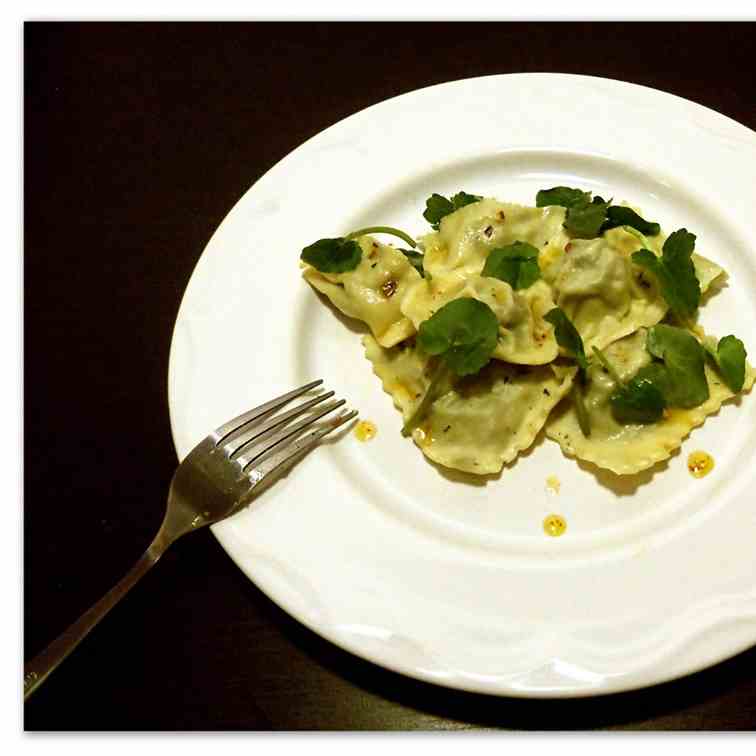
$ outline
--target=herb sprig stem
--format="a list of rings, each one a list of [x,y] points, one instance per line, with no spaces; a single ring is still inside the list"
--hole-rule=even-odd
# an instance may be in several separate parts
[[[651,244],[645,235],[636,229],[630,226],[625,225],[620,228],[635,237],[640,241],[644,248],[651,248]]]
[[[404,232],[396,228],[388,226],[370,226],[352,232],[346,235],[345,239],[349,240],[354,239],[367,234],[379,233],[392,235],[401,239],[414,249],[418,246],[414,239]]]
[[[611,378],[618,388],[622,387],[625,385],[623,380],[622,380],[612,364],[608,360],[603,353],[597,346],[593,346],[593,352],[603,366],[607,371]]]
[[[572,387],[571,391],[579,426],[583,434],[586,438],[590,437],[590,421],[584,398],[585,379],[582,369],[579,369],[578,373]]]
[[[420,424],[427,414],[431,406],[440,395],[445,387],[450,384],[452,377],[452,371],[444,360],[440,359],[432,374],[430,382],[424,396],[410,417],[405,423],[402,429],[402,435],[406,437],[411,435],[414,429]]]

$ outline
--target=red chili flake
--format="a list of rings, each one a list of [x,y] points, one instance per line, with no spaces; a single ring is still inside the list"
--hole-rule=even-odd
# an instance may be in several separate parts
[[[571,242],[568,242],[565,247],[564,249],[565,253],[569,253],[571,249],[572,245]]]
[[[397,288],[397,284],[395,280],[390,279],[381,286],[381,291],[386,298],[390,298],[395,292]]]
[[[497,217],[501,222],[505,221],[505,214],[502,210],[498,210],[500,211],[497,211]]]
[[[490,225],[485,228],[483,232],[486,237],[489,238],[492,236],[494,230],[492,226],[491,227]]]

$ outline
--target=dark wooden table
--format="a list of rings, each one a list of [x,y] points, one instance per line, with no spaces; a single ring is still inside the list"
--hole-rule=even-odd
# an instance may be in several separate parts
[[[24,31],[24,295],[25,393],[24,650],[29,659],[111,586],[139,556],[160,524],[166,490],[176,462],[169,429],[166,379],[173,322],[187,281],[213,230],[252,183],[298,144],[340,119],[380,100],[427,85],[477,75],[526,71],[557,71],[599,75],[649,85],[700,102],[756,129],[756,100],[753,87],[753,24],[593,24],[585,23],[363,24],[28,23]],[[753,729],[756,724],[756,648],[697,675],[648,690],[596,699],[546,702],[491,698],[442,689],[398,676],[339,650],[286,615],[240,573],[208,530],[180,541],[25,705],[26,730],[376,730],[512,728],[517,729]]]

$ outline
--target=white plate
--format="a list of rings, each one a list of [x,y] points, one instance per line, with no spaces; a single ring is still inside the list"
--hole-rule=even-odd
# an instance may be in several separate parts
[[[646,473],[623,479],[565,458],[556,444],[543,438],[496,479],[472,486],[430,464],[400,431],[400,417],[362,354],[359,325],[333,313],[300,277],[297,256],[306,243],[375,223],[395,225],[417,235],[429,229],[421,215],[427,195],[460,190],[531,204],[538,189],[558,184],[577,186],[638,205],[668,231],[683,226],[698,234],[698,251],[726,266],[730,284],[703,308],[701,323],[717,335],[735,332],[756,356],[756,256],[749,227],[756,204],[756,133],[721,115],[673,95],[622,82],[561,74],[521,74],[463,80],[412,92],[359,112],[315,136],[276,165],[245,194],[212,237],[190,280],[176,324],[170,357],[169,396],[173,436],[180,458],[215,425],[257,403],[318,376],[378,425],[378,436],[368,444],[348,435],[313,452],[242,514],[213,528],[216,536],[241,569],[283,609],[325,638],[366,659],[408,675],[459,689],[529,697],[590,695],[636,688],[678,677],[731,656],[756,642],[754,455],[756,440],[756,396],[726,406],[684,442],[681,452]],[[713,453],[717,465],[710,476],[696,481],[686,470],[687,453],[700,448]],[[541,524],[549,512],[564,515],[569,527],[561,538],[547,538]],[[545,484],[551,474],[561,480],[561,492],[553,495]]]

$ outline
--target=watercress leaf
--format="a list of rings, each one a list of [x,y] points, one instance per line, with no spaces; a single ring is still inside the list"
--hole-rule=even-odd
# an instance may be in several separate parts
[[[696,338],[686,330],[663,324],[658,324],[649,330],[646,343],[647,349],[652,355],[661,359],[668,374],[668,382],[663,386],[664,398],[669,406],[687,408],[698,406],[708,399],[709,391],[704,368],[705,356],[703,348]]]
[[[441,219],[454,211],[454,205],[449,199],[434,192],[426,201],[426,208],[422,216],[429,222],[434,229],[438,230]]]
[[[633,253],[632,261],[650,271],[658,280],[662,294],[674,315],[683,322],[693,316],[699,305],[701,296],[700,285],[695,273],[695,268],[691,257],[695,243],[695,236],[683,228],[672,233],[664,243],[661,257],[657,257],[653,252],[647,249],[642,249]]]
[[[728,335],[719,340],[718,344],[709,345],[704,342],[704,347],[716,364],[718,371],[728,387],[736,394],[743,388],[745,377],[745,366],[747,354],[743,342],[733,335]]]
[[[666,404],[664,397],[664,389],[669,379],[666,367],[658,362],[654,362],[640,369],[629,382],[623,381],[615,368],[609,361],[602,351],[595,347],[593,351],[615,384],[615,389],[610,398],[610,405],[615,419],[622,424],[644,424],[656,422],[662,417]]]
[[[362,249],[356,241],[340,238],[327,238],[321,239],[306,247],[302,251],[300,259],[322,272],[329,273],[341,273],[353,270],[358,266],[362,258]]]
[[[663,415],[666,404],[663,394],[650,376],[639,371],[634,378],[624,385],[619,387],[610,397],[610,405],[615,419],[622,424],[647,424],[657,422]]]
[[[594,238],[605,231],[618,226],[629,226],[647,235],[654,236],[660,232],[660,224],[648,222],[629,207],[611,205],[611,200],[605,201],[603,197],[597,195],[591,199],[591,192],[564,186],[559,186],[540,191],[536,194],[536,206],[541,207],[554,205],[562,206],[568,209],[564,227],[576,238]]]
[[[397,249],[406,257],[408,261],[422,277],[425,277],[424,266],[424,255],[414,250],[410,250],[399,248]]]
[[[582,202],[570,206],[567,211],[564,226],[570,235],[576,238],[589,239],[597,237],[606,219],[608,204],[597,197],[591,202]]]
[[[452,203],[455,210],[457,210],[468,205],[483,200],[482,196],[470,194],[464,191],[460,191],[452,197]]]
[[[441,220],[448,215],[465,206],[482,200],[481,196],[469,194],[461,190],[450,199],[436,193],[432,194],[426,201],[426,208],[422,216],[428,221],[435,230],[438,230]]]
[[[573,237],[589,239],[598,236],[607,217],[607,210],[610,205],[611,201],[607,202],[600,196],[591,198],[591,193],[579,189],[563,186],[559,186],[540,191],[536,194],[536,206],[541,207],[553,205],[558,205],[567,208],[564,227]]]
[[[650,329],[647,339],[647,349],[654,356],[663,359],[642,367],[628,383],[620,383],[610,399],[613,414],[618,422],[626,424],[657,422],[661,417],[666,406],[687,408],[699,405],[708,398],[709,392],[703,365],[704,350],[694,336],[685,330],[662,324]]]
[[[420,324],[417,339],[418,346],[429,355],[440,355],[451,370],[459,376],[477,373],[489,360],[496,346],[498,337],[498,321],[493,311],[484,303],[471,298],[460,298],[446,304],[427,320]]]
[[[493,249],[489,254],[481,274],[485,277],[492,277],[509,283],[515,290],[527,288],[540,278],[540,269],[538,263],[538,250],[527,242],[515,241],[514,243],[503,247]]]
[[[674,232],[668,237],[663,246],[662,260],[677,284],[678,296],[682,302],[685,309],[683,315],[692,316],[698,307],[701,295],[700,284],[696,276],[694,264],[691,257],[695,246],[695,235],[683,228]]]
[[[543,318],[554,326],[557,343],[576,361],[582,370],[587,370],[588,366],[588,361],[585,354],[583,341],[578,331],[561,308],[556,307],[549,311]]]
[[[634,263],[653,274],[657,280],[663,296],[672,311],[677,313],[679,309],[684,309],[684,304],[678,296],[676,284],[669,271],[658,256],[653,252],[645,247],[632,254],[631,258]]]
[[[568,208],[578,204],[586,204],[590,202],[590,192],[586,192],[579,189],[562,186],[558,186],[552,188],[538,191],[536,197],[536,207],[555,206],[560,206]]]
[[[633,379],[652,383],[664,397],[672,396],[672,383],[673,379],[672,375],[664,363],[655,360],[651,363],[639,369]]]
[[[601,233],[610,229],[621,226],[628,226],[637,230],[642,234],[650,236],[655,236],[659,234],[660,230],[660,224],[653,222],[648,222],[629,207],[621,206],[610,206],[607,210],[607,218],[600,229]]]

